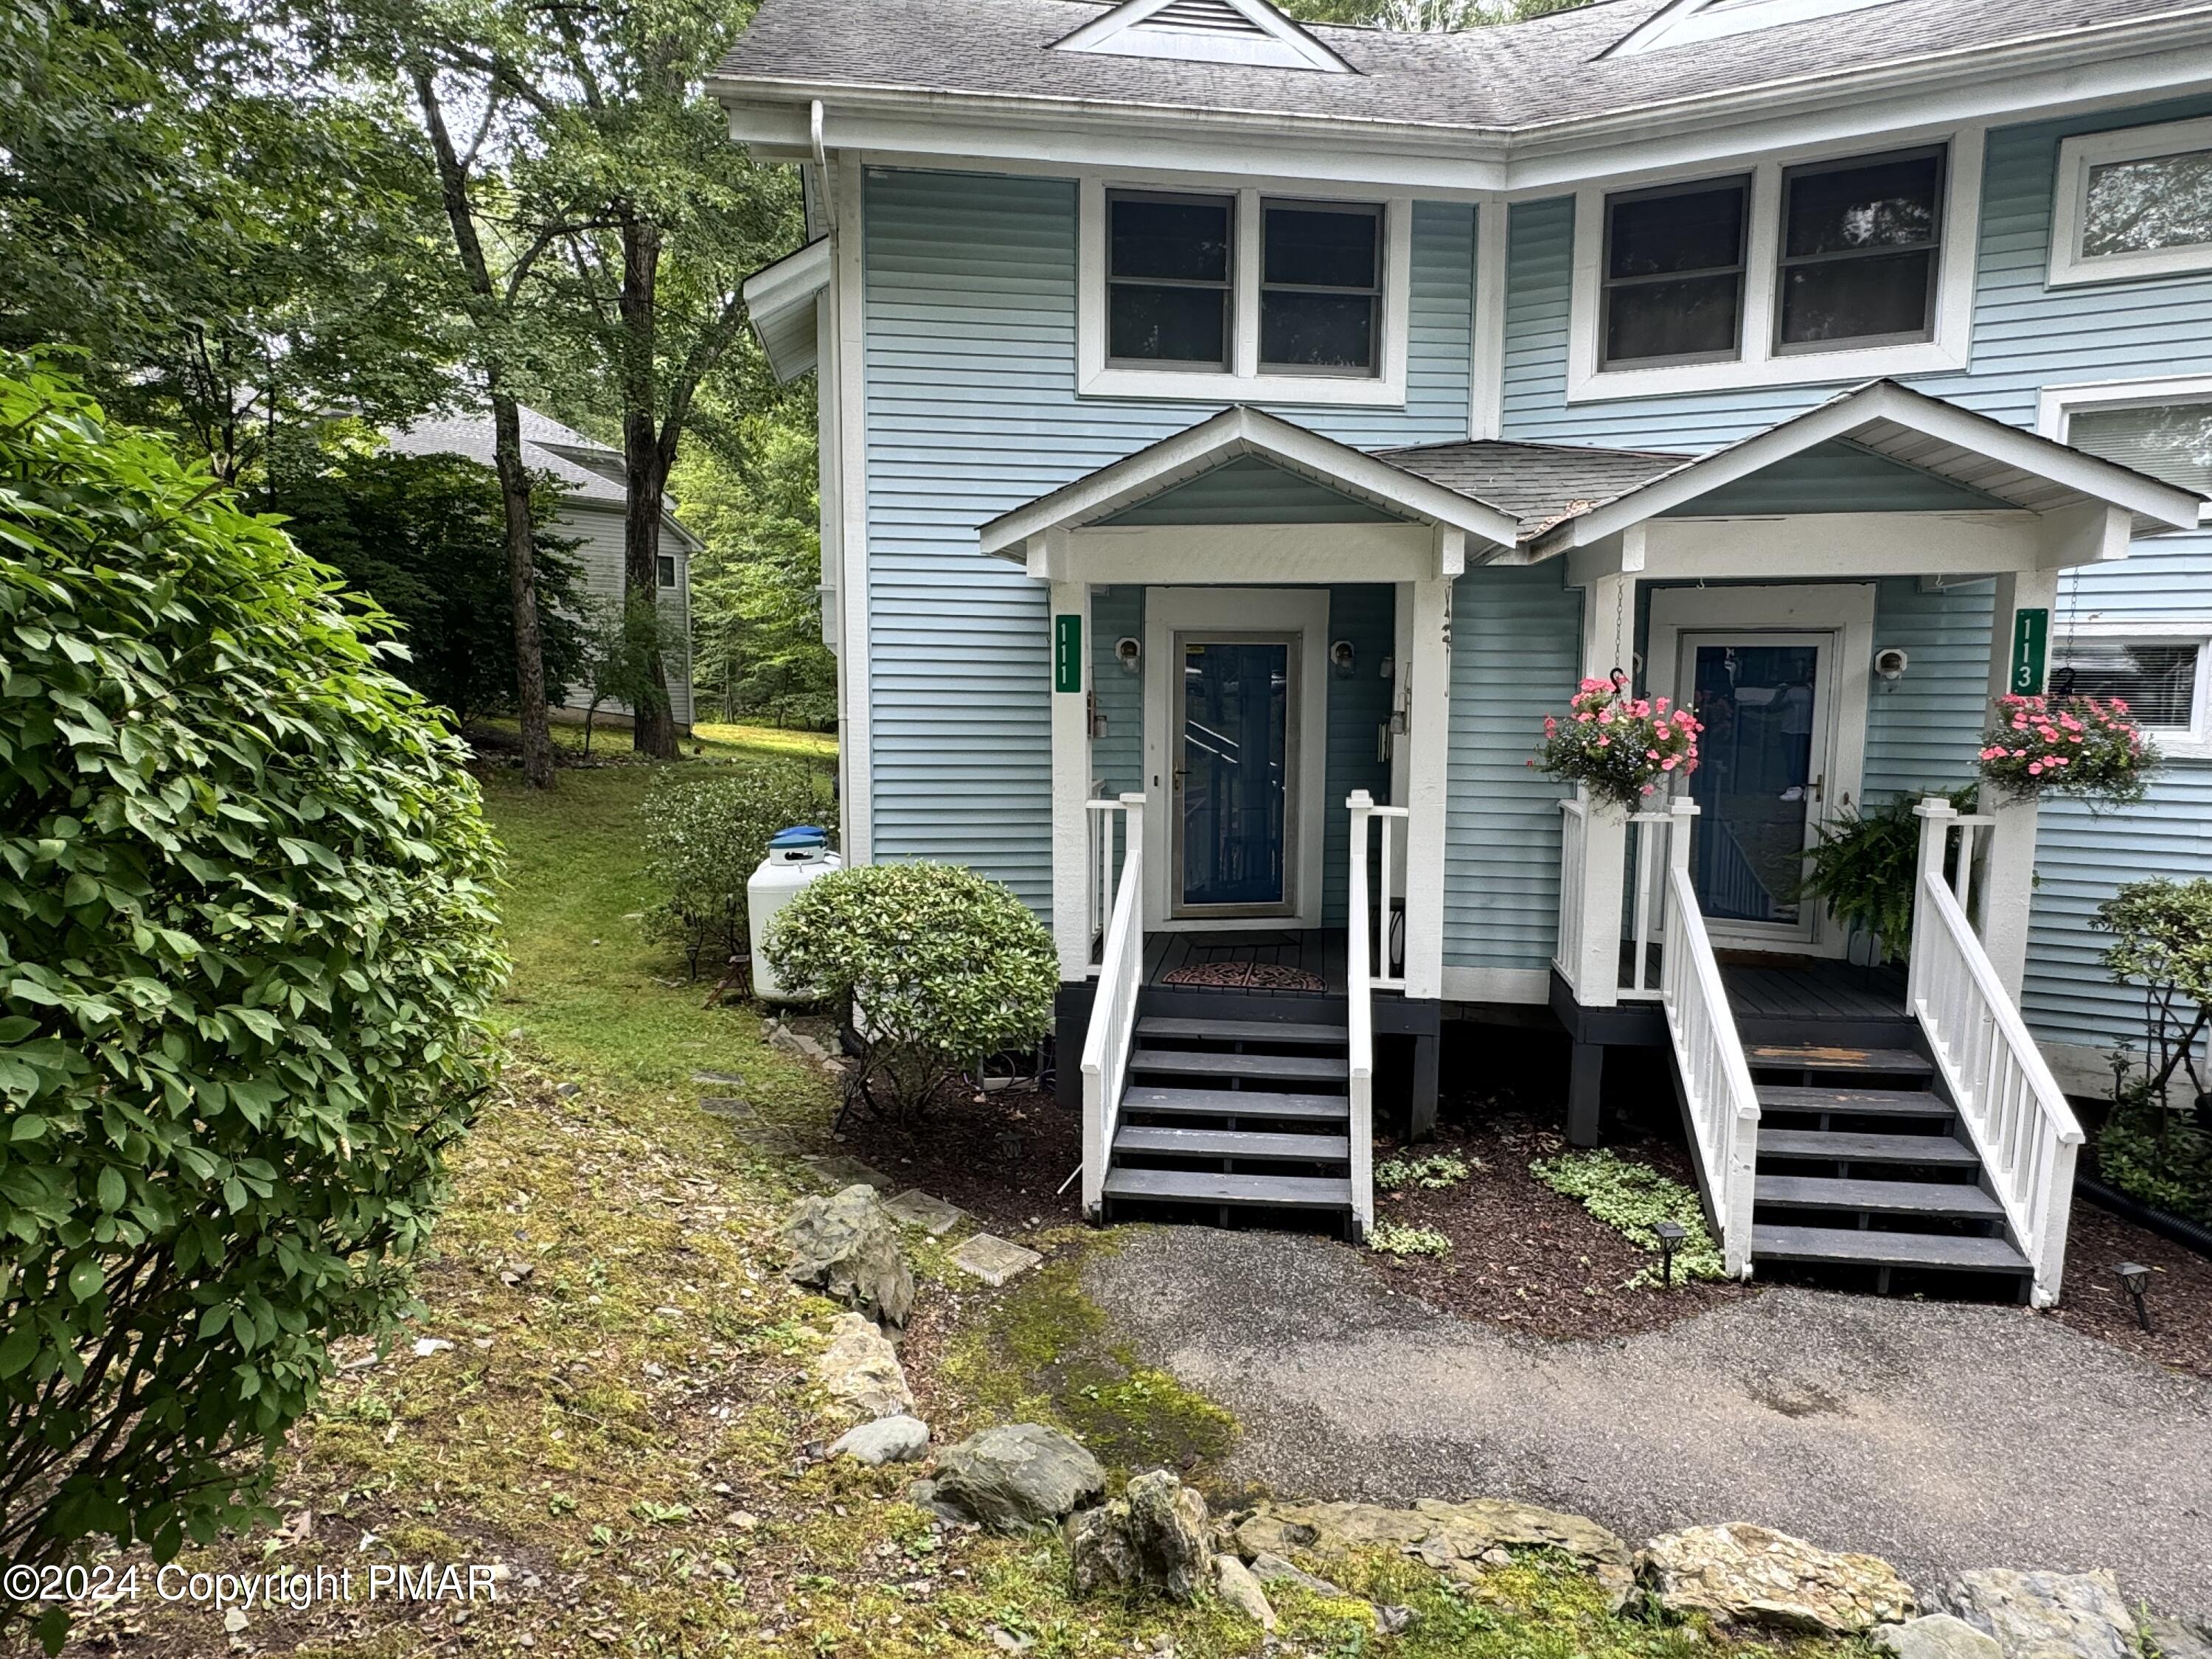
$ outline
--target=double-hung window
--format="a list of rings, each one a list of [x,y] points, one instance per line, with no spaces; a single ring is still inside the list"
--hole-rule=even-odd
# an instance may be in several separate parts
[[[1784,173],[1776,342],[1778,353],[1804,352],[1925,341],[1933,334],[1942,219],[1944,153],[1941,147],[1878,158],[1796,167]]]
[[[1373,374],[1378,361],[1382,314],[1382,212],[1378,206],[1262,200],[1263,241],[1260,293],[1259,362],[1262,373]]]
[[[2212,270],[2212,118],[2074,137],[2060,143],[2048,280],[2054,286]]]
[[[656,574],[659,586],[665,589],[672,589],[678,586],[678,571],[677,557],[672,555],[661,554],[656,556]]]
[[[1116,365],[1154,365],[1227,371],[1231,366],[1235,204],[1231,197],[1115,191],[1108,197],[1108,356]]]
[[[1694,362],[1735,358],[1741,349],[1750,181],[1748,177],[1613,196],[1607,199],[1602,294],[1603,362],[1607,365]]]

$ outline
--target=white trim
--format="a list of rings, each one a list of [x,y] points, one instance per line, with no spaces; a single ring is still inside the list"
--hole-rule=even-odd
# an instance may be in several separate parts
[[[1080,687],[1073,693],[1060,691],[1048,660],[1047,684],[1052,752],[1052,916],[1062,982],[1083,981],[1089,970],[1091,952],[1092,858],[1088,802],[1091,797],[1092,755],[1090,714],[1093,697],[1091,591],[1088,584],[1055,581],[1049,586],[1046,624],[1048,656],[1054,647],[1058,617],[1066,614],[1079,617]]]
[[[1227,403],[1241,401],[1397,408],[1406,403],[1410,303],[1412,200],[1408,198],[1367,198],[1361,204],[1378,206],[1382,217],[1382,317],[1377,331],[1376,371],[1372,375],[1264,374],[1258,367],[1262,199],[1298,198],[1352,201],[1340,191],[1319,191],[1301,184],[1268,191],[1245,183],[1218,192],[1234,195],[1231,368],[1226,372],[1109,366],[1106,356],[1106,195],[1110,188],[1157,188],[1158,185],[1092,173],[1079,181],[1078,240],[1078,395]],[[1196,191],[1205,187],[1187,182],[1176,187]]]
[[[1406,922],[1403,992],[1411,1000],[1440,998],[1444,940],[1451,668],[1451,623],[1455,583],[1451,576],[1432,575],[1412,584],[1413,617],[1410,631],[1410,702],[1407,711],[1407,817],[1403,874]]]
[[[1544,1006],[1549,1002],[1551,969],[1460,968],[1448,965],[1442,969],[1442,997],[1445,1001],[1479,1004],[1526,1006]]]
[[[2066,137],[2059,144],[2046,283],[2053,287],[2154,277],[2212,270],[2212,241],[2097,256],[2080,252],[2091,172],[2099,166],[2212,150],[2212,117]]]
[[[1783,155],[1761,157],[1752,165],[1739,356],[1725,361],[1609,370],[1600,367],[1600,320],[1606,199],[1622,191],[1620,184],[1589,184],[1576,191],[1567,397],[1569,404],[1746,387],[1852,382],[1887,376],[1966,369],[1970,361],[1984,133],[1979,126],[1963,126],[1937,138],[1948,150],[1942,188],[1944,208],[1930,341],[1832,351],[1777,352],[1774,342],[1784,173],[1808,161],[1877,156],[1898,147],[1856,137]],[[1638,179],[1633,188],[1728,176],[1698,167]]]
[[[1486,195],[1477,206],[1474,227],[1476,253],[1472,306],[1473,329],[1471,340],[1469,434],[1471,441],[1495,440],[1503,434],[1505,319],[1510,244],[1508,206],[1503,195]]]
[[[2130,644],[2189,646],[2197,649],[2196,678],[2191,698],[2191,724],[2184,727],[2142,726],[2164,757],[2178,760],[2212,760],[2212,616],[2139,617],[2075,614],[2077,599],[2060,601],[2061,614],[2054,614],[2048,650],[2053,672],[2064,642],[2075,639],[2095,641],[2124,641]]]
[[[2212,374],[2127,380],[2062,384],[2044,387],[2039,394],[2038,433],[2059,443],[2069,443],[2070,414],[2080,407],[2141,408],[2187,401],[2212,401]],[[2212,500],[2199,507],[2199,523],[2212,523]]]
[[[1305,70],[1325,73],[1349,73],[1352,66],[1263,0],[1214,0],[1238,13],[1251,27],[1249,34],[1184,28],[1150,21],[1173,0],[1128,0],[1052,44],[1052,50]]]
[[[1146,842],[1159,854],[1145,860],[1146,927],[1154,930],[1218,930],[1309,928],[1322,925],[1324,899],[1327,768],[1328,596],[1325,590],[1152,586],[1145,596],[1145,708]],[[1255,918],[1171,918],[1172,813],[1176,808],[1170,776],[1174,763],[1170,744],[1176,634],[1210,629],[1231,633],[1298,633],[1301,636],[1297,747],[1294,801],[1297,826],[1295,868],[1290,869],[1291,914]]]
[[[1661,586],[1651,592],[1645,684],[1655,695],[1678,696],[1682,635],[1760,634],[1826,635],[1833,643],[1824,653],[1831,680],[1826,696],[1826,753],[1814,757],[1817,775],[1826,779],[1821,799],[1807,815],[1808,846],[1820,822],[1861,802],[1875,643],[1876,588],[1868,583],[1689,588]],[[1848,934],[1820,907],[1808,905],[1801,950],[1839,958],[1848,948]],[[1732,923],[1709,917],[1706,928],[1715,941],[1773,945],[1783,935],[1770,925]]]
[[[778,381],[787,382],[816,368],[817,357],[816,333],[817,298],[830,286],[834,270],[831,240],[824,234],[745,278],[741,291],[749,321]]]
[[[1188,583],[1200,577],[1218,583],[1410,582],[1435,574],[1435,530],[1426,524],[1297,524],[1127,526],[1080,528],[1066,532],[1056,557],[1048,542],[1045,574],[1054,579],[1083,580],[1103,586]]]
[[[1682,46],[1894,3],[1891,0],[1736,0],[1724,6],[1715,0],[1675,0],[1601,54],[1603,58]]]
[[[872,860],[872,747],[866,368],[864,178],[858,159],[841,154],[835,165],[836,267],[834,347],[838,428],[838,541],[842,563],[837,593],[842,606],[841,686],[839,757],[842,770],[841,848],[847,866],[866,865]]]

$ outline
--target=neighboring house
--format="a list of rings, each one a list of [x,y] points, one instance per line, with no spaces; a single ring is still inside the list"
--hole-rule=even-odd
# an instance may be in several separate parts
[[[610,605],[620,605],[624,590],[626,466],[620,453],[526,407],[520,411],[525,465],[532,471],[551,475],[565,493],[551,533],[574,541],[585,589],[592,598]],[[669,665],[668,688],[673,717],[679,729],[688,731],[693,721],[692,685],[688,666],[691,638],[689,580],[691,557],[704,544],[669,511],[664,513],[657,567],[660,605],[685,645],[683,660]],[[493,423],[488,416],[423,421],[386,436],[392,449],[409,453],[459,455],[492,468],[495,460]],[[591,702],[590,688],[582,685],[566,688],[562,706],[580,716]],[[627,704],[602,703],[599,714],[628,719]]]
[[[2078,1129],[2045,1056],[2086,1094],[2131,1025],[2131,998],[2105,982],[2087,918],[2124,878],[2212,872],[2212,542],[2197,530],[2212,472],[2212,8],[2171,0],[1626,0],[1451,36],[1297,26],[1255,0],[767,0],[714,82],[738,140],[804,167],[814,240],[747,285],[756,326],[780,374],[819,373],[827,629],[840,653],[846,856],[955,859],[1008,881],[1052,922],[1061,955],[1060,1077],[1085,1094],[1086,1206],[1314,1206],[1370,1218],[1369,1127],[1376,1097],[1431,1121],[1445,1015],[1502,1025],[1553,1017],[1573,1037],[1570,1133],[1590,1140],[1608,1046],[1669,1048],[1708,1206],[1730,1258],[2014,1272],[2039,1300],[2057,1293]],[[1992,696],[2059,669],[2142,710],[2176,761],[2144,808],[2112,816],[1992,803],[1978,822],[1934,827],[1907,981],[1849,963],[1853,941],[1790,886],[1802,852],[1843,807],[1968,782]],[[1528,769],[1543,716],[1614,669],[1708,712],[1696,807],[1625,822]],[[1944,842],[1972,842],[1971,882],[1939,892]],[[1449,1057],[1480,1085],[1479,1041]]]

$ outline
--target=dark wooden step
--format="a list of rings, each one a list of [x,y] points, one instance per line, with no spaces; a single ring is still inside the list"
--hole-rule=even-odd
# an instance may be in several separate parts
[[[1349,1157],[1349,1136],[1226,1129],[1130,1125],[1120,1128],[1114,1143],[1115,1153],[1272,1161],[1346,1161]]]
[[[1320,1023],[1284,1021],[1276,1022],[1150,1016],[1139,1018],[1135,1030],[1141,1039],[1259,1043],[1282,1046],[1344,1046],[1349,1039],[1345,1026]]]
[[[1910,1049],[1799,1043],[1759,1043],[1746,1047],[1746,1060],[1752,1068],[1927,1077],[1934,1073],[1929,1059]]]
[[[1141,1200],[1267,1207],[1350,1209],[1352,1191],[1349,1179],[1117,1168],[1108,1171],[1103,1194],[1109,1200]]]
[[[1132,1053],[1127,1064],[1130,1073],[1150,1073],[1321,1082],[1348,1080],[1349,1060],[1344,1056],[1256,1054],[1140,1048]]]
[[[1762,1175],[1755,1182],[1755,1204],[1761,1211],[1769,1206],[1847,1211],[1942,1219],[2003,1220],[2003,1209],[1996,1199],[1977,1185],[1965,1183]]]
[[[1754,1225],[1752,1253],[1755,1260],[1837,1262],[1881,1267],[1923,1267],[2020,1273],[2032,1272],[2029,1262],[2008,1241],[1998,1238],[1835,1228]]]
[[[1889,1091],[1760,1085],[1754,1089],[1761,1107],[1772,1111],[1804,1114],[1829,1114],[1856,1116],[1893,1116],[1946,1118],[1954,1115],[1954,1109],[1940,1097],[1928,1091]]]
[[[1270,1120],[1340,1123],[1349,1121],[1349,1103],[1346,1097],[1271,1092],[1259,1090],[1242,1091],[1180,1088],[1132,1085],[1124,1092],[1122,1109],[1160,1115],[1253,1118]]]
[[[1840,1162],[1979,1167],[1979,1158],[1972,1149],[1948,1136],[1866,1133],[1832,1131],[1771,1129],[1762,1127],[1758,1141],[1760,1158],[1787,1158]]]

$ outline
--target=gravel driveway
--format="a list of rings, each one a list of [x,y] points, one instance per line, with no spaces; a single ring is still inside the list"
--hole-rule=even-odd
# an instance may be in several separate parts
[[[1139,1232],[1087,1269],[1088,1290],[1156,1360],[1233,1410],[1247,1431],[1226,1473],[1290,1496],[1389,1499],[1510,1496],[1588,1514],[1635,1540],[1680,1525],[1745,1519],[1888,1559],[1923,1588],[1977,1565],[2116,1570],[2127,1590],[2166,1613],[2212,1619],[2212,1388],[2013,1308],[1887,1300],[1780,1288],[1650,1334],[1602,1342],[1549,1346],[1462,1321],[1390,1291],[1381,1271],[1345,1247],[1310,1237],[1170,1226]]]

